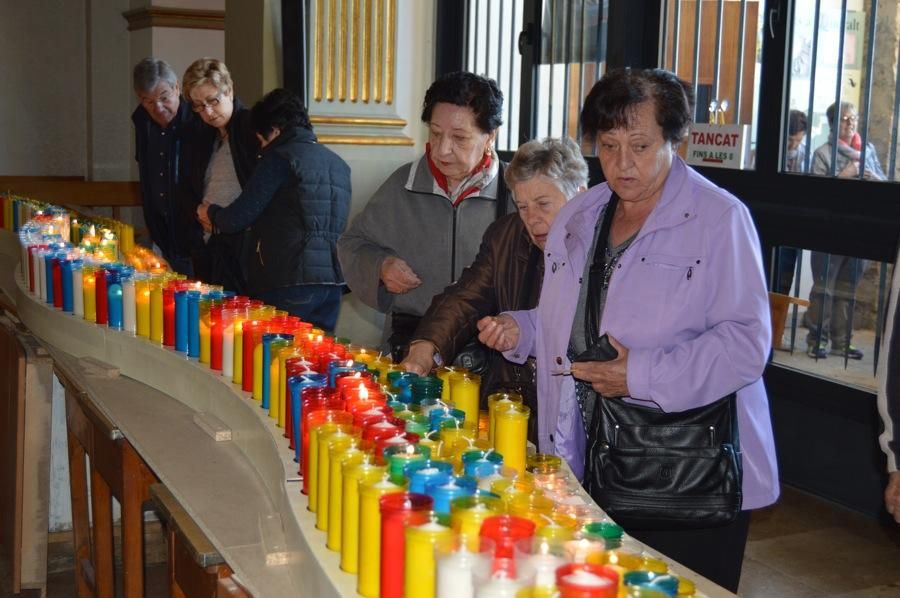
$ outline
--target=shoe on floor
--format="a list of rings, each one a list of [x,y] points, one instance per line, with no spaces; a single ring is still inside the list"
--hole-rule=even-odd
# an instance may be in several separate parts
[[[864,356],[863,351],[857,348],[850,344],[846,351],[846,358],[854,360],[861,360]],[[845,356],[845,352],[843,347],[836,347],[831,350],[831,355],[843,357]]]
[[[827,358],[828,354],[827,347],[825,343],[821,343],[817,345],[814,344],[808,345],[807,355],[811,358],[819,359],[823,359]]]

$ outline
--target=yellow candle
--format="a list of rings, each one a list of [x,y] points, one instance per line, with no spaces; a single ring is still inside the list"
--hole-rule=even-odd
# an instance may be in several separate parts
[[[149,338],[150,334],[151,309],[150,302],[150,280],[146,278],[137,278],[135,281],[136,322],[136,335],[142,337]]]
[[[341,550],[343,507],[343,469],[345,465],[357,464],[362,462],[365,453],[356,446],[342,447],[338,445],[330,448],[328,511],[327,541],[326,547],[336,552]]]
[[[693,581],[681,576],[676,576],[678,583],[677,594],[679,598],[689,598],[695,596],[696,592],[696,587]]]
[[[640,570],[649,571],[660,574],[664,574],[668,572],[668,567],[665,561],[646,554],[641,556],[641,561]]]
[[[495,424],[496,428],[494,442],[494,447],[504,458],[504,465],[514,468],[520,474],[525,473],[526,461],[526,450],[528,419],[530,415],[530,409],[524,405],[517,408],[498,409],[495,413]]]
[[[84,314],[84,319],[92,322],[96,322],[96,301],[95,278],[96,267],[90,266],[84,266],[82,270]]]
[[[359,560],[360,484],[383,479],[386,470],[386,466],[378,466],[364,459],[360,464],[347,463],[342,468],[343,481],[342,494],[341,551],[340,568],[349,573],[358,573]]]
[[[435,594],[436,571],[435,558],[436,549],[448,549],[454,538],[452,530],[434,521],[430,521],[420,525],[407,527],[405,531],[405,565],[404,594],[405,598],[433,598]]]
[[[163,288],[165,284],[165,277],[155,277],[151,279],[150,288],[150,326],[149,337],[152,342],[159,344],[163,344],[164,332]]]
[[[514,515],[532,520],[538,526],[542,526],[547,523],[548,519],[554,508],[554,502],[550,499],[543,495],[542,491],[535,491],[531,493],[521,493],[514,496],[507,502],[507,509],[510,515]]]
[[[353,353],[353,360],[359,362],[364,363],[368,366],[372,364],[376,357],[376,353],[375,353],[370,349],[362,348],[357,352]]]
[[[319,446],[318,439],[320,435],[325,435],[333,432],[339,429],[341,425],[333,422],[327,422],[311,427],[309,431],[308,460],[309,467],[308,502],[308,509],[312,512],[316,512],[318,505],[318,490],[317,486],[318,478],[318,452]]]
[[[523,398],[520,394],[514,393],[506,393],[503,392],[491,394],[488,397],[489,427],[488,436],[491,446],[495,446],[495,440],[496,424],[495,413],[498,408],[503,409],[507,408],[513,404],[517,404],[521,405],[523,402]]]
[[[329,498],[331,465],[330,461],[331,453],[331,448],[335,447],[345,450],[354,442],[354,436],[339,428],[334,432],[327,434],[320,433],[318,437],[318,460],[317,473],[318,479],[316,484],[317,494],[316,528],[327,532],[329,519]]]
[[[269,416],[276,419],[279,427],[284,427],[286,414],[285,405],[285,392],[281,385],[281,368],[283,361],[278,357],[281,351],[290,347],[292,341],[285,339],[275,339],[270,342],[270,374],[269,397]]]
[[[480,532],[483,521],[488,517],[505,513],[503,501],[498,498],[490,496],[464,496],[454,499],[451,503],[451,510],[450,521],[453,531],[465,539],[468,550],[475,553],[479,550]]]
[[[120,230],[120,249],[123,254],[126,254],[132,251],[134,247],[134,231],[133,226],[122,223]]]
[[[379,500],[383,496],[390,493],[403,491],[404,487],[394,484],[385,476],[380,480],[360,485],[359,550],[359,574],[357,591],[367,598],[375,598],[379,597],[380,587],[381,545],[381,517]],[[399,555],[389,555],[393,558],[399,558]]]
[[[243,340],[242,327],[243,323],[246,319],[246,315],[236,316],[233,322],[233,328],[234,340],[232,382],[238,385],[242,384],[242,351]]]
[[[442,387],[441,400],[449,405],[452,399],[451,377],[455,374],[464,374],[469,371],[463,368],[441,367],[436,369],[435,374],[443,383]]]
[[[253,349],[253,381],[252,396],[255,400],[262,401],[262,361],[263,351],[261,339]]]
[[[479,402],[481,378],[477,375],[469,373],[454,373],[447,378],[449,379],[444,381],[444,386],[450,385],[451,389],[450,399],[453,405],[465,413],[465,422],[473,422],[477,426],[479,410]]]
[[[200,313],[199,326],[200,344],[199,363],[206,364],[210,364],[211,350],[211,337],[209,317],[209,308],[207,307],[204,313]]]

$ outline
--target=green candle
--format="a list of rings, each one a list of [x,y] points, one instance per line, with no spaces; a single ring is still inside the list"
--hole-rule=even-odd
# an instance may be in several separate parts
[[[415,462],[427,460],[430,456],[430,448],[420,445],[404,445],[402,446],[392,446],[385,449],[385,455],[391,480],[396,484],[402,484],[405,480],[403,471],[406,465]]]

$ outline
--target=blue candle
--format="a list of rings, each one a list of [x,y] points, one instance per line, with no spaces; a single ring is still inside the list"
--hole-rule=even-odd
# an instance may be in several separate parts
[[[73,260],[61,259],[60,263],[62,270],[62,279],[63,311],[70,313],[73,311],[73,298],[72,275],[72,270]]]
[[[438,513],[450,513],[450,504],[452,500],[458,497],[474,494],[477,484],[473,478],[466,476],[461,476],[442,483],[435,482],[426,484],[426,494],[433,497],[434,503],[433,510]]]
[[[487,477],[499,472],[502,466],[503,459],[501,454],[492,451],[470,450],[462,455],[462,462],[465,475],[474,477],[477,479]]]
[[[336,384],[336,374],[343,372],[365,372],[367,369],[366,364],[361,362],[356,362],[352,360],[340,360],[336,359],[328,362],[328,375],[329,387],[334,388]]]
[[[46,300],[46,303],[53,305],[54,301],[53,288],[53,272],[52,263],[55,258],[56,260],[56,253],[51,250],[46,251],[44,258],[45,270]]]
[[[278,333],[265,333],[262,337],[262,387],[261,408],[268,410],[270,407],[270,396],[272,380],[271,379],[271,344],[273,340],[279,340],[279,339],[292,341],[294,335]],[[275,381],[276,385],[279,382]]]
[[[457,427],[463,424],[465,416],[465,412],[461,410],[453,408],[444,407],[432,409],[429,413],[430,429],[433,431],[439,431],[445,422],[450,422],[450,427]]]
[[[300,463],[301,446],[302,442],[301,438],[302,392],[304,388],[311,387],[325,387],[327,384],[327,375],[311,371],[306,373],[293,376],[287,379],[290,392],[293,427],[292,431],[294,438],[295,458],[295,462]]]
[[[188,332],[187,341],[188,343],[187,350],[189,358],[199,358],[200,348],[199,317],[199,306],[201,295],[200,290],[192,290],[187,292],[187,328]]]
[[[404,468],[404,474],[409,480],[409,492],[413,492],[421,494],[425,494],[427,485],[431,483],[440,484],[446,483],[452,478],[453,470],[453,465],[447,461],[428,460],[408,463]]]
[[[174,294],[175,312],[175,350],[179,352],[188,353],[188,319],[187,290],[176,290]]]
[[[110,264],[106,269],[108,322],[108,327],[112,329],[121,330],[123,327],[123,294],[121,282],[121,273],[119,267]]]

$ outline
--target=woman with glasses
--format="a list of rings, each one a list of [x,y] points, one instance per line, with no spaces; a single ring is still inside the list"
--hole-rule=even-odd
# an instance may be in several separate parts
[[[187,211],[183,217],[193,219],[198,205],[205,203],[226,207],[238,197],[255,169],[260,145],[251,122],[250,110],[234,97],[233,81],[225,64],[214,58],[200,58],[190,65],[183,76],[183,92],[192,109],[206,125],[188,141],[185,151],[184,176],[180,186],[181,204]],[[196,277],[213,284],[220,284],[239,293],[246,293],[246,274],[243,267],[245,251],[251,249],[245,240],[246,230],[234,233],[205,234],[206,247],[194,253],[194,265]]]
[[[815,359],[825,359],[829,354],[848,359],[861,360],[864,356],[863,350],[851,344],[852,332],[852,305],[857,286],[867,265],[867,261],[852,257],[811,251],[810,261],[813,278],[813,287],[810,293],[810,305],[806,313],[805,322],[809,331],[807,338],[807,355]],[[814,174],[844,178],[859,178],[862,170],[862,178],[869,180],[886,180],[873,145],[867,141],[863,158],[861,139],[857,131],[858,117],[854,105],[848,102],[841,102],[839,117],[836,104],[829,105],[826,114],[830,129],[830,140],[815,150],[810,170]],[[831,169],[832,154],[836,155],[833,173]],[[836,150],[832,144],[832,140],[836,140]]]
[[[384,339],[397,360],[402,357],[419,320],[435,296],[456,280],[477,255],[481,239],[489,224],[514,208],[507,201],[501,166],[493,145],[503,114],[503,95],[495,81],[469,72],[456,72],[441,76],[426,91],[421,118],[430,131],[424,155],[392,172],[338,242],[338,253],[348,285],[364,303],[388,315]]]

